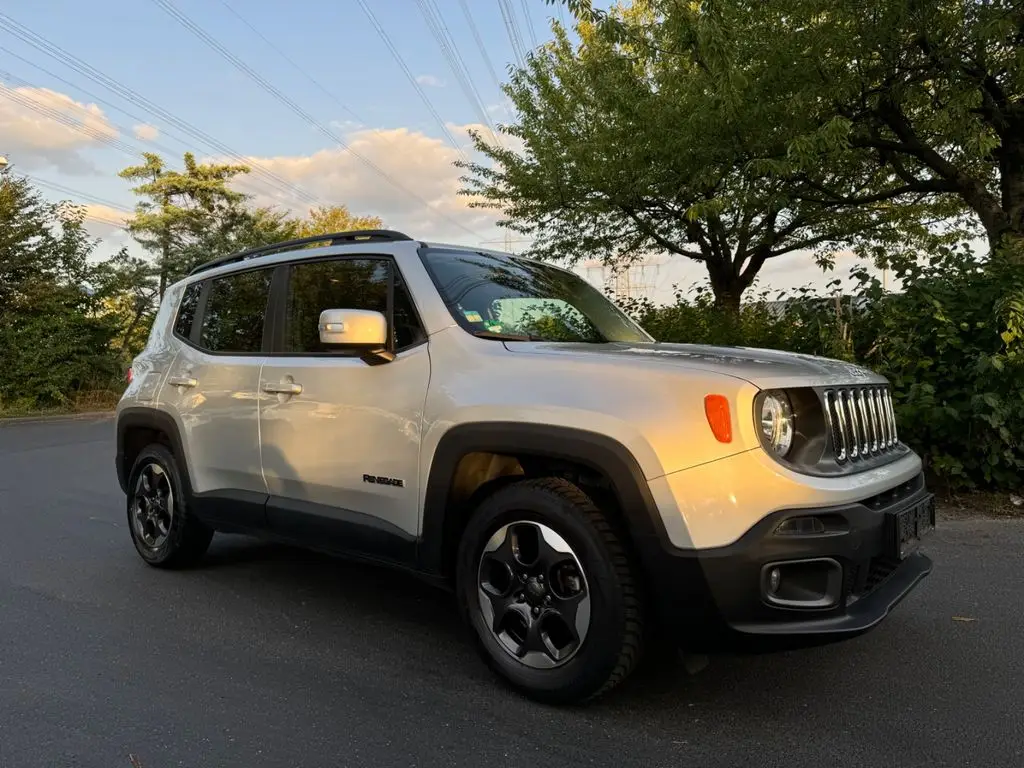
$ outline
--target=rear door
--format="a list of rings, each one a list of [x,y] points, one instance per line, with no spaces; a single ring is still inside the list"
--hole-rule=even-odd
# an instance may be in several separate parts
[[[196,315],[187,336],[176,335],[179,348],[161,392],[161,405],[175,416],[180,428],[195,504],[202,515],[226,524],[259,527],[264,523],[267,492],[260,461],[258,406],[260,366],[263,362],[264,329],[273,267],[221,275],[202,282]]]

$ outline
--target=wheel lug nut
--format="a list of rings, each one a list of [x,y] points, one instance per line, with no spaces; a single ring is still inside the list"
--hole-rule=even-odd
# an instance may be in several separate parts
[[[517,602],[522,602],[524,601],[524,597],[523,593],[517,593],[516,598]]]
[[[533,609],[532,607],[532,615],[535,616],[539,615],[540,610],[538,607],[534,607]]]

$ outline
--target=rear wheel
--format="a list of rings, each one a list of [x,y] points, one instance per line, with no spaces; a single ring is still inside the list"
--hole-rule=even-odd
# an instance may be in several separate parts
[[[151,566],[167,568],[185,567],[195,563],[205,554],[214,532],[198,520],[188,510],[176,459],[164,445],[154,444],[145,448],[137,458],[129,478],[127,508],[129,528],[133,542],[140,556]]]
[[[558,477],[515,482],[485,499],[473,514],[459,546],[457,585],[462,613],[474,631],[483,657],[494,670],[531,698],[554,703],[580,702],[599,696],[626,678],[640,658],[643,632],[643,612],[632,567],[623,544],[606,517],[578,487]]]

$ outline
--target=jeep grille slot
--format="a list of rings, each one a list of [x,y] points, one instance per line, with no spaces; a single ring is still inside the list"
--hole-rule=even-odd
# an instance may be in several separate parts
[[[829,389],[824,392],[824,412],[837,463],[856,461],[890,451],[899,444],[890,389],[884,386]]]

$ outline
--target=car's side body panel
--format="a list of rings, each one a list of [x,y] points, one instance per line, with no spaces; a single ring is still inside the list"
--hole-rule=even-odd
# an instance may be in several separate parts
[[[420,452],[423,406],[432,364],[426,343],[399,353],[391,364],[370,366],[357,358],[341,358],[276,356],[268,358],[260,375],[263,385],[291,381],[303,387],[300,395],[274,394],[261,398],[259,443],[268,491],[274,499],[291,499],[377,518],[412,539],[418,534],[420,482],[418,463]],[[270,527],[284,531],[292,529],[291,514],[270,512]]]

